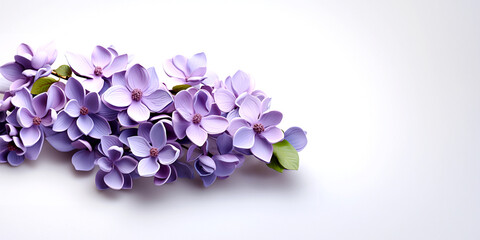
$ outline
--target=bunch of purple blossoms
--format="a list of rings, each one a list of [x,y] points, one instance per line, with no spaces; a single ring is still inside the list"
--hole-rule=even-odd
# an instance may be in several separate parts
[[[268,167],[280,172],[298,169],[299,163],[298,153],[307,145],[306,132],[297,126],[284,131],[277,127],[283,119],[282,112],[269,110],[271,100],[264,92],[254,89],[254,84],[249,75],[240,70],[224,81],[208,78],[205,53],[198,53],[189,58],[179,55],[165,61],[163,67],[166,80],[177,83],[171,90],[159,77],[154,68],[145,68],[139,64],[129,65],[130,60],[127,54],[120,55],[113,47],[96,46],[89,57],[69,52],[66,56],[68,64],[52,68],[58,54],[52,43],[34,50],[26,44],[20,44],[13,61],[0,67],[0,74],[11,83],[9,89],[3,92],[3,98],[0,102],[0,152],[0,163],[7,163],[12,166],[19,166],[25,159],[36,160],[41,152],[45,138],[56,150],[63,152],[74,152],[71,159],[73,167],[78,171],[90,171],[97,169],[95,182],[98,189],[131,189],[136,178],[152,178],[154,184],[161,185],[172,182],[180,178],[193,178],[197,174],[207,188],[218,179],[226,179],[246,161],[257,159],[266,163]]]

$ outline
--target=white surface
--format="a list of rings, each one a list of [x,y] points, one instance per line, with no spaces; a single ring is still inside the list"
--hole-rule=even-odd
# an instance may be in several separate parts
[[[478,1],[244,1],[238,3],[223,1],[210,2],[150,1],[80,1],[76,3],[61,1],[0,1],[0,62],[10,61],[19,43],[26,42],[35,46],[55,39],[61,53],[67,50],[88,55],[96,44],[115,45],[120,51],[135,54],[137,60],[147,66],[153,65],[160,69],[163,60],[176,54],[190,55],[202,51],[206,52],[210,68],[224,77],[242,68],[257,79],[257,86],[273,97],[273,108],[284,112],[283,128],[297,124],[308,131],[309,145],[301,154],[300,171],[278,174],[256,162],[250,163],[227,180],[217,182],[207,190],[201,187],[199,181],[181,180],[167,186],[157,187],[148,180],[135,182],[133,191],[100,192],[95,189],[94,174],[75,173],[69,161],[70,154],[58,154],[47,145],[38,162],[28,162],[17,168],[0,165],[0,239],[148,239],[284,239],[480,239],[480,94],[480,18]],[[57,63],[65,63],[60,56]]]

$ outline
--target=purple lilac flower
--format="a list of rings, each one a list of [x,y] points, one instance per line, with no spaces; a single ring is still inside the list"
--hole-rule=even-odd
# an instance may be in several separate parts
[[[57,52],[52,42],[48,44],[40,47],[34,52],[31,47],[26,44],[21,44],[17,49],[17,55],[15,55],[15,62],[8,63],[0,67],[0,73],[8,80],[12,82],[9,90],[15,91],[25,87],[29,87],[36,79],[50,75],[51,71],[52,71],[51,66],[57,58]]]
[[[306,132],[299,127],[291,127],[285,131],[284,135],[285,140],[286,140],[299,152],[303,150],[307,144]]]
[[[272,157],[273,151],[272,144],[283,140],[285,134],[275,126],[281,122],[283,115],[277,111],[262,112],[262,106],[260,101],[258,98],[248,95],[243,101],[239,109],[240,118],[234,118],[230,123],[228,131],[233,136],[233,146],[243,149],[250,149],[253,154],[258,158],[268,163]]]
[[[103,95],[103,100],[107,106],[119,111],[126,110],[128,117],[137,122],[142,122],[148,120],[151,111],[155,112],[159,112],[172,103],[173,99],[170,93],[160,88],[158,78],[152,76],[154,72],[153,68],[148,71],[140,65],[136,64],[129,69],[126,73],[122,72],[118,73],[113,76],[112,85]],[[119,118],[121,117],[119,112]]]
[[[101,139],[99,150],[105,156],[98,159],[97,163],[100,168],[96,176],[96,184],[99,189],[105,189],[108,187],[112,189],[119,190],[123,188],[131,188],[132,184],[132,180],[130,174],[134,171],[137,166],[138,162],[130,156],[123,156],[124,152],[123,145],[116,136],[103,136]]]
[[[49,97],[54,98],[62,98],[63,96],[52,95],[50,96],[46,93],[39,94],[32,99],[32,96],[26,88],[19,90],[12,99],[12,103],[18,108],[16,112],[16,118],[17,122],[22,129],[20,131],[20,137],[23,143],[26,147],[30,147],[36,144],[40,140],[42,133],[43,135],[41,126],[47,127],[53,124],[57,117],[56,111],[50,107],[51,103],[48,99]]]
[[[206,69],[206,55],[202,52],[195,55],[188,59],[182,55],[178,55],[172,58],[167,60],[164,64],[164,70],[167,75],[173,79],[179,84],[187,84],[192,86],[200,84],[205,79]]]
[[[138,132],[139,136],[132,136],[127,139],[132,152],[136,156],[142,158],[138,165],[138,172],[140,176],[147,177],[154,176],[157,172],[162,171],[163,165],[170,165],[176,161],[179,156],[180,152],[179,148],[167,142],[166,130],[162,122],[159,122],[151,127],[150,131],[145,131],[148,126],[146,125],[140,125]]]
[[[6,124],[7,131],[7,135],[0,135],[0,163],[8,163],[12,166],[18,166],[23,162],[25,158],[26,148],[18,136],[18,130],[14,126],[10,124]]]
[[[216,115],[213,106],[213,99],[207,91],[203,90],[199,90],[193,95],[190,89],[181,91],[175,96],[175,101],[174,101],[176,110],[173,114],[173,126],[177,137],[181,139],[187,136],[192,142],[198,146],[202,146],[205,142],[207,140],[208,134],[219,134],[224,132],[228,126],[228,120],[222,116]]]
[[[109,124],[105,118],[99,114],[100,106],[101,102],[98,93],[94,92],[91,92],[85,95],[85,91],[81,83],[74,78],[70,78],[67,83],[65,89],[66,95],[69,100],[65,106],[64,110],[59,113],[57,119],[53,125],[53,130],[57,132],[67,131],[69,138],[73,141],[83,135],[87,135],[94,138],[99,139],[103,136],[111,134],[111,129]]]
[[[93,169],[94,168],[96,159],[98,154],[88,141],[81,139],[79,139],[75,141],[70,144],[76,149],[78,149],[78,151],[73,154],[72,159],[72,163],[74,167],[77,171],[89,171]]]
[[[67,53],[66,57],[68,62],[72,68],[77,74],[89,78],[82,81],[83,84],[88,91],[99,92],[103,87],[105,82],[104,77],[109,78],[115,73],[125,70],[127,66],[128,62],[128,57],[126,54],[118,56],[112,55],[111,51],[100,46],[96,46],[91,55],[91,60],[87,60],[84,56],[71,53]]]
[[[244,155],[233,153],[232,137],[225,133],[217,137],[216,142],[216,148],[210,147],[210,149],[208,140],[201,149],[194,145],[190,147],[187,153],[187,161],[195,161],[194,166],[195,169],[200,176],[203,182],[205,187],[207,187],[214,183],[217,178],[224,179],[231,175],[235,169],[242,165],[244,161]]]

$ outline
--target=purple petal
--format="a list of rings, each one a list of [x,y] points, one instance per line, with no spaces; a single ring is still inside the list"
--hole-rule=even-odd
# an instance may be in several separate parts
[[[129,107],[128,106],[127,112],[130,118],[131,118],[135,121],[140,122],[148,120],[150,113],[149,109],[141,102],[139,102],[133,101]]]
[[[259,122],[260,123],[266,128],[270,126],[274,126],[278,125],[281,121],[283,117],[282,113],[278,111],[271,111],[266,113],[265,113],[260,117]]]
[[[34,144],[38,142],[41,136],[41,132],[38,126],[34,125],[32,127],[28,128],[22,128],[20,131],[20,137],[25,147],[29,147],[34,145]]]
[[[296,127],[290,127],[284,134],[284,138],[298,151],[300,151],[304,149],[304,148],[307,144],[306,132],[301,129],[302,128]]]
[[[161,165],[159,170],[158,170],[154,176],[154,184],[157,185],[162,185],[168,182],[172,174],[172,169],[170,166],[166,165]]]
[[[202,146],[205,142],[207,139],[207,132],[200,127],[200,126],[195,124],[191,124],[186,130],[186,134],[191,141],[198,146]]]
[[[112,60],[112,56],[110,52],[106,49],[100,46],[96,46],[92,53],[91,58],[92,62],[94,66],[98,66],[104,68],[109,64],[110,64]]]
[[[32,96],[30,92],[25,88],[23,88],[21,89],[14,94],[16,95],[12,97],[11,102],[14,106],[19,107],[19,108],[22,107],[29,109],[31,111],[33,111],[32,100]]]
[[[68,102],[67,103],[64,109],[64,113],[65,112],[71,117],[75,118],[80,116],[80,111],[81,107],[78,101],[74,99],[73,99]]]
[[[20,64],[13,62],[9,63],[8,63],[0,67],[0,74],[2,74],[7,80],[12,81],[23,78],[23,77],[22,73],[24,69],[23,68]]]
[[[101,77],[95,76],[91,79],[86,79],[82,81],[82,83],[86,90],[93,92],[100,92],[104,86],[105,82]]]
[[[114,136],[102,136],[100,146],[101,146],[101,150],[105,156],[108,151],[108,149],[114,146],[121,147],[123,146],[118,137]]]
[[[149,85],[149,78],[148,73],[145,68],[138,64],[136,64],[129,69],[126,74],[127,74],[127,81],[129,86],[133,89],[138,89],[144,92],[148,89]]]
[[[206,66],[207,62],[205,54],[203,52],[201,53],[196,54],[189,59],[188,58],[187,67],[188,71],[190,74],[190,76],[204,76],[206,72]]]
[[[9,90],[15,92],[23,88],[29,87],[32,83],[32,79],[30,78],[26,79],[19,79],[12,82],[9,88]]]
[[[180,151],[179,149],[170,144],[168,144],[159,152],[158,157],[159,162],[164,165],[169,165],[173,163],[179,157]]]
[[[30,57],[33,56],[33,52],[31,48],[28,44],[23,43],[19,45],[17,49],[17,55],[28,56]]]
[[[34,115],[27,109],[22,107],[20,108],[19,108],[16,114],[17,120],[21,127],[25,128],[29,128],[33,125],[33,121]]]
[[[35,115],[41,118],[45,116],[48,109],[47,108],[47,101],[48,97],[47,93],[41,93],[33,98],[32,103],[33,108]]]
[[[88,135],[92,130],[94,126],[93,120],[88,116],[90,115],[82,115],[77,118],[76,124],[79,129],[84,135]]]
[[[133,127],[138,125],[138,122],[137,122],[133,120],[128,116],[127,111],[122,111],[118,113],[117,118],[119,122],[122,126],[129,127]]]
[[[121,71],[123,72],[120,72],[113,74],[112,81],[112,85],[115,86],[117,85],[122,86],[126,88],[128,88],[128,86],[126,78],[126,71]],[[133,89],[129,89],[129,91],[131,90]]]
[[[49,109],[46,114],[41,120],[42,120],[41,124],[44,126],[50,126],[55,122],[57,118],[57,114],[55,110],[51,109]]]
[[[73,70],[81,75],[85,76],[90,77],[92,76],[94,72],[94,68],[91,62],[89,61],[83,56],[72,53],[67,53],[66,55],[67,61]]]
[[[212,103],[208,92],[204,90],[199,90],[195,95],[193,99],[194,103],[193,102],[193,106],[195,113],[197,113],[203,116],[207,115],[210,112],[211,106]]]
[[[184,56],[180,55],[176,55],[172,60],[173,63],[176,68],[184,73],[185,76],[189,76],[189,73],[187,67],[187,60]]]
[[[143,122],[145,123],[141,123],[138,128],[138,133],[137,135],[142,137],[146,139],[148,143],[149,142],[152,142],[150,136],[151,133],[150,133],[153,126],[154,125],[150,122]]]
[[[113,75],[115,73],[125,70],[127,66],[128,62],[128,57],[125,53],[124,55],[121,55],[113,59],[112,63],[103,70],[103,74],[105,77],[109,77]]]
[[[173,97],[167,92],[163,90],[159,89],[149,95],[142,98],[142,102],[152,111],[155,112],[159,112],[165,108],[170,104],[172,103],[173,99]]]
[[[115,85],[111,87],[107,89],[107,90],[103,95],[103,100],[109,104],[114,106],[117,107],[126,107],[132,104],[132,98],[131,93],[126,87],[119,85]]]
[[[214,96],[216,102],[221,111],[226,112],[230,112],[235,106],[235,98],[234,94],[229,91],[225,89],[219,89],[215,91]]]
[[[241,127],[235,134],[233,138],[233,145],[236,147],[245,149],[249,149],[253,147],[254,146],[256,133],[254,132],[252,128],[246,127]]]
[[[170,60],[166,60],[163,66],[165,72],[169,77],[180,78],[178,79],[183,79],[185,78],[185,74],[175,66],[172,59],[168,59]]]
[[[238,159],[235,155],[231,154],[226,154],[228,155],[217,155],[213,156],[214,161],[215,159],[216,167],[215,174],[219,177],[226,177],[231,175],[234,171],[239,160]]]
[[[242,103],[239,110],[239,113],[242,118],[253,124],[257,122],[259,117],[261,113],[261,103],[259,99],[255,97],[248,95]]]
[[[83,135],[83,134],[78,127],[77,124],[73,124],[67,129],[67,133],[70,139],[73,141],[77,140],[79,137]]]
[[[103,117],[97,114],[89,114],[88,116],[91,118],[94,124],[94,128],[90,131],[89,136],[91,136],[93,138],[100,139],[102,136],[109,135],[112,133],[111,128],[107,120]]]
[[[28,56],[15,55],[14,58],[16,63],[20,64],[21,65],[26,69],[31,69],[32,67],[31,63],[31,59],[32,55]],[[35,71],[34,69],[33,71]]]
[[[190,162],[195,160],[201,155],[203,155],[203,151],[197,146],[195,145],[191,145],[188,149],[186,158],[187,162]]]
[[[124,180],[124,184],[122,188],[123,189],[132,189],[133,187],[133,183],[132,176],[129,174],[123,174]]]
[[[132,136],[134,137],[130,137],[127,139],[132,152],[135,156],[141,157],[145,157],[150,156],[150,151],[151,147],[149,143],[143,137],[137,136]]]
[[[212,185],[215,181],[217,177],[215,174],[210,174],[210,175],[202,177],[201,178],[205,187],[208,187]]]
[[[106,154],[110,161],[114,162],[119,159],[123,154],[123,148],[121,147],[116,146],[112,146],[107,150]]]
[[[20,156],[15,153],[15,152],[12,151],[8,153],[7,159],[8,163],[12,166],[18,166],[22,164],[24,160],[24,156]]]
[[[217,148],[220,154],[226,154],[230,153],[233,149],[233,138],[229,135],[225,133],[217,137],[216,144],[217,144]]]
[[[250,126],[248,122],[245,120],[241,118],[234,118],[230,123],[229,128],[228,126],[228,131],[230,134],[230,135],[234,136],[237,130],[242,127],[248,127]]]
[[[150,141],[151,139],[152,145],[152,146],[156,148],[161,149],[165,146],[167,140],[166,135],[166,130],[162,122],[157,122],[151,129],[149,136]]]
[[[74,119],[75,118],[70,117],[66,112],[63,111],[59,113],[56,120],[53,125],[53,130],[57,132],[62,132],[68,129],[71,125]]]
[[[44,137],[42,133],[41,136],[39,140],[33,146],[29,147],[26,148],[26,151],[24,156],[28,159],[32,160],[36,160],[40,154],[44,141]]]
[[[203,117],[200,124],[203,129],[207,131],[207,133],[212,134],[217,134],[222,133],[228,128],[229,124],[228,120],[225,118],[221,116],[214,115],[210,115],[210,116]]]
[[[216,167],[216,165],[214,161],[211,157],[207,156],[200,156],[198,159],[198,160],[195,165],[195,167],[200,176],[207,176],[211,174],[215,171]]]
[[[147,158],[143,158],[138,164],[138,172],[140,176],[145,177],[149,177],[154,176],[156,172],[160,169],[160,165],[157,161],[157,160],[151,157],[145,157]]]
[[[71,143],[72,146],[77,149],[82,150],[87,149],[88,151],[92,151],[92,149],[93,149],[91,145],[88,141],[80,139],[77,140]]]
[[[39,69],[43,67],[47,62],[48,61],[48,57],[46,53],[41,51],[39,51],[32,57],[31,64],[34,69]]]
[[[181,114],[176,111],[175,111],[172,118],[174,131],[176,136],[180,139],[183,139],[186,135],[186,131],[187,129],[191,124],[192,123],[184,119],[181,115]]]
[[[185,91],[180,91],[175,97],[174,104],[177,111],[181,114],[184,119],[189,120],[191,119],[193,114],[194,114],[193,107],[193,100],[192,96],[189,92]]]
[[[47,92],[48,96],[47,104],[47,108],[52,108],[57,111],[58,111],[63,108],[66,102],[66,99],[64,91],[59,87],[55,85],[52,85],[48,90]]]
[[[266,139],[262,137],[257,135],[255,138],[255,143],[251,149],[251,151],[256,157],[265,162],[268,163],[270,162],[273,153],[273,149],[272,144],[269,143]]]
[[[147,70],[149,77],[149,85],[148,90],[143,94],[145,95],[149,95],[155,91],[159,89],[160,83],[160,81],[157,75],[154,67],[152,67],[148,69]]]
[[[97,164],[102,171],[106,172],[110,172],[113,168],[113,163],[106,157],[102,157],[97,160]]]
[[[118,171],[115,169],[112,170],[112,171],[105,175],[104,180],[105,184],[112,189],[117,190],[118,190],[122,189],[124,182],[124,178],[122,174]]]
[[[96,113],[99,111],[100,107],[100,96],[95,92],[91,92],[86,95],[84,105],[88,110],[89,113]]]
[[[284,138],[284,133],[279,128],[272,126],[271,127],[267,127],[264,132],[261,133],[261,134],[269,143],[273,144],[283,140]]]
[[[119,136],[119,140],[125,145],[129,146],[128,141],[127,139],[132,136],[133,136],[137,135],[137,130],[133,128],[130,128],[122,130]]]
[[[124,174],[128,174],[134,171],[137,166],[138,162],[132,158],[128,156],[124,156],[119,160],[115,162],[115,166]]]
[[[60,132],[62,133],[57,133],[46,137],[46,139],[50,144],[53,147],[57,150],[61,152],[68,152],[73,150],[74,148],[71,143],[71,141],[68,137],[67,133],[65,132]]]
[[[174,167],[177,173],[178,177],[183,178],[187,178],[191,179],[194,177],[194,173],[192,169],[188,164],[178,161],[177,161],[170,167]]]
[[[97,189],[102,190],[108,189],[108,186],[105,184],[104,179],[104,178],[107,173],[108,172],[106,172],[99,170],[96,175],[95,177],[95,181]]]
[[[72,163],[74,167],[77,171],[89,171],[93,169],[95,165],[94,163],[95,161],[94,152],[93,152],[86,150],[80,150],[75,153],[72,157]]]
[[[234,74],[234,75],[231,80],[233,90],[234,90],[238,97],[241,93],[248,92],[250,88],[250,77],[244,72],[240,70]]]
[[[73,99],[77,100],[80,105],[83,105],[84,101],[85,93],[85,91],[82,85],[78,80],[74,78],[70,78],[67,82],[66,86],[65,87],[65,93],[68,98],[69,99]]]

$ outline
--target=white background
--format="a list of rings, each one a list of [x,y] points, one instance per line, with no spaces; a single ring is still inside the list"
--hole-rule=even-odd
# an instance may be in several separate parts
[[[1,0],[0,5],[0,63],[11,61],[18,43],[25,42],[35,46],[55,40],[61,54],[67,50],[88,55],[95,45],[115,45],[119,51],[135,54],[135,62],[157,67],[160,74],[163,60],[177,54],[191,55],[203,51],[207,54],[209,68],[224,78],[241,68],[256,78],[257,86],[274,98],[272,108],[284,112],[282,127],[300,126],[308,131],[309,145],[301,154],[300,171],[279,174],[256,161],[249,162],[229,179],[217,182],[205,190],[198,181],[181,180],[162,187],[155,187],[150,179],[136,181],[132,191],[96,191],[93,173],[76,173],[70,163],[70,154],[60,154],[47,145],[37,162],[28,162],[17,168],[0,165],[0,239],[316,239],[480,239],[480,27],[480,3],[476,1],[305,1],[176,1],[19,1]],[[56,64],[66,63],[60,54]]]

